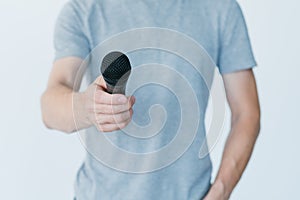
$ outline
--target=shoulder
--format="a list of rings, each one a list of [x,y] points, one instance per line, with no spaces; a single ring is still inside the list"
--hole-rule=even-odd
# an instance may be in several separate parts
[[[204,9],[207,16],[208,17],[212,17],[210,18],[215,19],[220,23],[222,23],[232,11],[239,7],[238,2],[235,0],[205,0],[197,1],[199,0],[194,0],[193,2],[195,5],[196,3],[199,8],[200,9]]]
[[[210,6],[215,7],[215,8],[220,14],[224,14],[230,12],[231,9],[237,6],[238,6],[238,2],[235,0],[210,0],[209,2]]]
[[[213,13],[211,14],[217,18],[220,26],[225,26],[226,23],[243,17],[242,11],[238,2],[236,1],[238,0],[205,0],[209,6]]]
[[[229,9],[231,8],[229,7],[231,7],[238,4],[237,0],[210,0],[207,2],[211,4],[211,6],[215,6],[218,10],[221,10],[225,11]]]
[[[86,14],[90,12],[92,8],[94,8],[97,3],[97,1],[95,0],[70,0],[64,5],[62,10],[65,12],[73,12],[77,14],[78,15],[82,15]]]
[[[203,2],[207,7],[210,10],[214,12],[216,13],[214,14],[224,15],[228,14],[231,10],[239,6],[238,2],[235,0],[203,0]]]
[[[58,21],[65,22],[71,22],[75,24],[80,24],[82,25],[86,23],[86,19],[88,18],[90,14],[96,6],[95,5],[97,4],[97,0],[70,0],[66,2],[61,9],[60,13],[58,17]]]

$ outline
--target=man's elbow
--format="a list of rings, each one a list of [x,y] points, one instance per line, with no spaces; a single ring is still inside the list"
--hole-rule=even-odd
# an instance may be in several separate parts
[[[261,112],[259,106],[252,108],[248,108],[240,111],[236,113],[232,113],[232,121],[233,125],[240,122],[244,122],[247,124],[248,124],[254,128],[256,133],[259,134],[261,126]]]
[[[41,112],[43,124],[44,124],[46,128],[51,129],[53,129],[50,124],[49,121],[47,111],[47,102],[46,104],[47,100],[46,102],[47,95],[45,91],[40,98],[40,102]]]
[[[41,109],[42,121],[44,125],[47,129],[54,130],[56,130],[61,131],[67,134],[70,134],[75,132],[74,128],[70,126],[71,127],[68,127],[65,125],[66,123],[62,126],[59,125],[54,122],[57,121],[57,117],[56,116],[54,120],[52,115],[52,118],[51,115],[48,103],[47,93],[45,92],[44,92],[41,97],[40,100]]]
[[[260,108],[256,108],[258,109],[254,109],[252,112],[251,117],[250,119],[253,121],[253,125],[256,129],[257,135],[259,134],[261,126],[261,113]]]

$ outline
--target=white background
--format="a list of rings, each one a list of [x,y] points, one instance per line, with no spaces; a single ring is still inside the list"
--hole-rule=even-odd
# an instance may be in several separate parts
[[[2,1],[0,3],[0,52],[1,58],[0,77],[0,114],[1,125],[0,138],[0,199],[9,200],[34,200],[71,199],[73,195],[73,181],[84,156],[84,151],[76,135],[68,136],[58,132],[48,130],[42,125],[39,98],[45,88],[53,57],[52,39],[54,22],[61,7],[65,1],[51,0],[53,1],[28,0]],[[262,130],[251,161],[242,179],[230,199],[237,200],[269,199],[273,200],[292,199],[300,199],[299,187],[300,169],[300,160],[298,154],[300,150],[299,142],[300,138],[299,117],[300,105],[299,77],[300,71],[300,27],[299,23],[300,15],[298,11],[300,4],[298,0],[275,1],[271,0],[241,0],[240,2],[245,14],[256,57],[259,66],[255,71],[257,79],[262,110]],[[225,133],[212,154],[215,175],[219,162],[222,148],[226,135]]]

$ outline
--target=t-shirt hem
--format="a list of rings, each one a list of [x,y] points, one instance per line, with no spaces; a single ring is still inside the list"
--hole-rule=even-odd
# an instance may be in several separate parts
[[[83,59],[83,60],[87,58],[88,54],[84,53],[77,53],[79,52],[73,53],[68,52],[66,53],[61,53],[57,55],[55,55],[54,60],[55,61],[56,61],[63,58],[70,57],[77,57]]]
[[[245,70],[253,69],[253,68],[257,67],[257,63],[255,61],[253,62],[248,64],[238,65],[241,67],[234,67],[222,69],[219,69],[221,75],[225,74],[232,73]]]

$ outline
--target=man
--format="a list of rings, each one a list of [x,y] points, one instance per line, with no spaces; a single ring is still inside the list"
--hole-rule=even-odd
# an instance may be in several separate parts
[[[56,129],[68,133],[83,129],[92,129],[91,133],[104,134],[109,132],[108,136],[118,146],[127,150],[139,153],[145,153],[145,149],[152,151],[163,146],[170,141],[179,122],[175,107],[176,101],[160,88],[155,87],[139,92],[133,97],[129,97],[119,94],[109,95],[105,90],[105,84],[100,74],[92,74],[91,85],[83,92],[78,92],[75,83],[75,77],[83,61],[95,47],[111,36],[134,28],[153,27],[165,28],[177,31],[187,35],[192,38],[204,48],[219,68],[223,78],[227,97],[231,111],[231,130],[225,147],[221,164],[218,174],[214,182],[210,186],[211,164],[209,156],[202,159],[198,158],[199,144],[205,140],[204,119],[200,117],[199,128],[195,141],[187,151],[176,161],[163,169],[147,173],[138,174],[121,172],[104,165],[88,154],[86,160],[78,172],[75,186],[76,198],[80,200],[105,199],[150,199],[194,200],[198,199],[213,200],[222,200],[229,199],[231,193],[238,182],[246,166],[252,152],[260,128],[260,112],[255,81],[252,69],[256,64],[254,60],[244,19],[239,6],[235,0],[192,0],[188,1],[178,0],[155,1],[143,0],[134,1],[130,0],[117,1],[113,0],[72,0],[63,8],[57,22],[54,39],[56,52],[56,57],[46,90],[41,99],[43,118],[45,125],[49,128]],[[132,118],[136,121],[143,121],[148,108],[158,102],[164,105],[169,113],[166,125],[161,131],[156,141],[150,144],[140,140],[133,140],[121,132],[128,125]],[[184,65],[162,52],[146,51],[131,57],[139,64],[148,63],[152,61],[171,63],[180,70]],[[203,90],[204,81],[200,78],[193,77],[192,85],[200,99],[199,107],[204,111],[207,104],[208,93]],[[194,74],[187,66],[182,72]],[[74,121],[72,108],[76,114],[76,125]]]

